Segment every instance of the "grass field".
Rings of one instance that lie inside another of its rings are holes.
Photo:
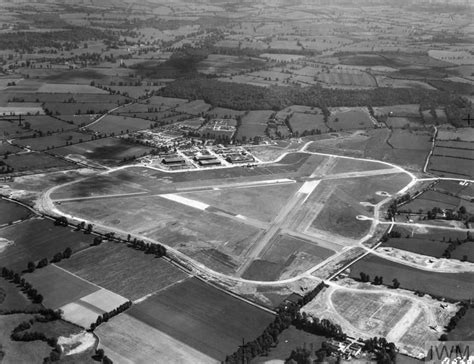
[[[34,272],[25,274],[25,279],[32,284],[35,289],[44,296],[43,304],[47,307],[55,309],[59,308],[82,297],[97,291],[99,290],[99,288],[85,281],[80,279],[69,273],[53,265],[49,265],[43,268],[38,269]]]
[[[242,124],[239,128],[237,134],[237,138],[241,139],[245,137],[248,140],[256,136],[263,136],[266,128],[267,124],[269,118],[273,112],[270,110],[259,110],[257,111],[251,111],[242,118]]]
[[[51,156],[43,153],[32,152],[30,153],[15,155],[10,155],[6,162],[9,166],[13,168],[15,173],[19,173],[30,172],[55,169],[72,169],[77,167],[73,164],[65,161],[56,157]]]
[[[367,73],[358,71],[346,72],[341,72],[337,71],[339,72],[321,73],[318,76],[318,80],[329,85],[349,85],[367,87],[376,87],[377,85],[376,81],[373,76],[372,76]]]
[[[383,245],[388,246],[407,251],[413,252],[419,254],[426,255],[438,258],[442,257],[443,253],[448,246],[448,244],[444,242],[436,241],[432,241],[423,239],[415,238],[398,238],[396,239],[392,238]]]
[[[118,228],[133,234],[137,233],[175,247],[201,262],[219,271],[230,273],[236,269],[239,263],[239,259],[245,248],[255,240],[257,236],[258,229],[226,218],[215,214],[202,211],[164,198],[147,196],[141,197],[94,201],[86,200],[67,204],[67,208],[63,205],[66,211],[102,224]]]
[[[263,66],[266,63],[262,60],[257,58],[230,56],[226,55],[214,54],[210,54],[205,60],[201,61],[198,65],[198,71],[205,74],[228,75],[235,73],[241,72],[243,70],[250,69]]]
[[[0,199],[0,226],[16,221],[25,219],[32,216],[32,212],[26,208],[22,206],[12,202],[6,200]]]
[[[373,128],[374,125],[369,116],[368,112],[359,109],[348,110],[340,111],[331,111],[331,114],[327,123],[330,129],[338,131],[341,130],[362,129],[369,128]]]
[[[451,209],[455,210],[463,203],[459,198],[435,191],[428,191],[425,192],[415,199],[407,204],[400,207],[399,211],[408,211],[417,212],[421,209],[425,213],[431,210],[435,207],[438,207],[442,209]]]
[[[296,112],[291,116],[290,122],[289,120],[293,132],[297,131],[301,134],[304,131],[320,130],[322,133],[326,133],[329,129],[324,122],[324,116],[321,114],[300,113]]]
[[[351,276],[358,278],[361,271],[367,273],[372,277],[381,275],[386,283],[391,284],[392,280],[396,278],[400,282],[400,286],[413,291],[417,290],[432,295],[445,297],[456,300],[473,298],[474,286],[474,274],[470,273],[440,273],[420,270],[389,261],[378,257],[370,255],[356,263],[351,268]]]
[[[56,133],[50,136],[39,137],[20,139],[16,139],[14,143],[24,147],[26,146],[34,150],[44,151],[45,150],[65,146],[69,143],[80,143],[91,139],[91,136],[87,134],[71,131],[67,132],[61,133]]]
[[[371,221],[365,220],[366,221],[357,220],[356,216],[361,214],[366,216],[368,213],[359,203],[359,206],[349,201],[336,191],[329,198],[324,205],[324,206],[312,223],[311,227],[329,232],[338,235],[351,238],[360,238],[367,233],[371,225]]]
[[[180,341],[172,337],[125,313],[115,317],[95,330],[95,334],[99,336],[100,340],[99,347],[103,348],[107,356],[112,359],[115,363],[147,363],[158,362],[167,363],[176,362],[183,363],[190,362],[198,364],[217,363],[219,362]],[[138,346],[141,350],[136,350]]]
[[[472,324],[474,321],[474,309],[469,308],[465,316],[459,321],[454,330],[451,331],[448,335],[448,340],[453,341],[459,340],[466,341],[470,341],[474,340],[474,325]]]
[[[4,311],[13,310],[22,310],[27,311],[36,309],[40,307],[38,304],[34,304],[28,299],[26,295],[22,293],[19,287],[13,283],[2,278],[0,278],[0,313]]]
[[[473,161],[468,159],[462,159],[458,158],[435,156],[431,156],[428,169],[435,174],[441,176],[457,178],[471,178],[474,174],[472,167]]]
[[[232,297],[195,279],[191,279],[176,285],[153,296],[141,303],[134,306],[127,312],[133,317],[159,330],[205,354],[220,361],[224,360],[226,355],[236,350],[244,337],[247,342],[256,338],[273,319],[272,315]]]
[[[259,187],[235,188],[223,189],[216,191],[208,191],[188,193],[184,194],[184,197],[200,201],[228,212],[241,215],[263,221],[270,222],[276,215],[287,201],[297,190],[301,186],[298,182],[297,183],[282,184]]]
[[[135,300],[149,294],[164,288],[185,278],[186,274],[163,259],[158,259],[152,256],[117,243],[105,242],[99,246],[83,251],[60,263],[60,266],[77,275],[89,281],[99,285],[123,296],[131,300]]]
[[[40,219],[31,219],[18,224],[0,229],[0,237],[4,238],[13,242],[13,244],[7,247],[0,256],[0,266],[6,266],[18,271],[25,269],[29,261],[36,261],[45,258],[51,259],[57,252],[62,252],[69,246],[74,252],[83,249],[89,246],[92,241],[91,235],[85,235],[81,232],[71,232],[70,228],[55,226],[52,221]]]
[[[212,106],[206,103],[202,100],[195,100],[188,103],[186,103],[182,104],[175,108],[175,111],[182,113],[193,115],[202,115],[200,114],[207,112],[210,108]]]
[[[33,363],[38,362],[38,359],[47,357],[51,351],[51,347],[46,342],[40,341],[36,341],[25,343],[26,342],[15,341],[11,340],[10,335],[14,328],[24,321],[29,320],[33,316],[26,314],[14,314],[12,315],[0,315],[0,341],[2,344],[1,350],[5,353],[2,359],[2,363]]]
[[[75,93],[94,94],[108,94],[108,92],[104,90],[94,87],[87,85],[68,84],[64,84],[44,83],[36,92],[45,93],[72,93],[77,94]]]
[[[124,158],[137,157],[148,153],[153,149],[137,144],[129,143],[120,138],[104,138],[91,141],[55,149],[53,153],[63,156],[79,156],[103,164],[115,164],[121,162]]]
[[[383,115],[387,115],[399,117],[420,117],[419,110],[419,104],[406,104],[402,105],[397,105],[378,107],[374,107],[374,112],[376,116]]]
[[[123,116],[113,115],[107,115],[99,121],[88,128],[96,132],[109,134],[114,133],[112,134],[118,135],[129,132],[142,129],[146,129],[150,127],[150,121],[142,119]]]
[[[325,337],[308,333],[302,330],[297,330],[294,326],[290,326],[288,329],[284,330],[280,336],[276,347],[272,347],[268,355],[255,358],[251,363],[260,364],[271,363],[272,360],[280,362],[289,358],[292,351],[298,348],[302,348],[304,347],[308,349],[314,348],[314,350],[319,350],[323,342],[328,341]]]

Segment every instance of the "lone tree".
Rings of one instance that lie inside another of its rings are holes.
[[[393,284],[393,288],[397,289],[398,287],[399,289],[400,284],[398,280],[395,278],[395,280],[394,278],[392,282]]]
[[[28,261],[27,268],[28,272],[32,273],[35,269],[36,267],[34,262],[30,261],[29,263]]]
[[[68,221],[66,217],[64,216],[63,216],[56,218],[56,219],[54,223],[55,225],[60,226],[68,226]]]
[[[66,259],[70,258],[70,257],[72,254],[72,249],[69,247],[65,249],[62,255],[63,255],[63,258]]]

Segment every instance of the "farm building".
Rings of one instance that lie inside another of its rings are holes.
[[[227,161],[232,164],[245,163],[254,162],[254,158],[250,155],[244,155],[236,153],[231,154],[227,155],[226,160]]]
[[[166,165],[183,165],[186,163],[185,160],[177,156],[169,156],[171,157],[166,157],[162,159],[162,163]]]
[[[198,162],[200,166],[211,166],[220,165],[221,163],[217,158],[214,158],[210,159],[199,160],[199,162]]]
[[[194,158],[195,161],[199,162],[203,161],[216,159],[216,157],[210,154],[203,154],[201,155],[196,155]]]

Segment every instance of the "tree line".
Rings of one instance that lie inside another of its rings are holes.
[[[37,290],[19,274],[10,269],[3,267],[1,271],[1,276],[5,279],[14,283],[20,286],[21,288],[32,302],[37,304],[41,304],[43,300],[43,295],[39,294]]]
[[[201,99],[215,107],[217,106],[239,110],[247,110],[270,109],[276,111],[295,104],[323,108],[345,106],[349,107],[364,106],[382,106],[402,104],[418,104],[443,106],[454,105],[463,105],[467,102],[459,96],[438,90],[422,90],[407,88],[391,88],[383,87],[362,92],[355,90],[327,89],[317,85],[304,88],[287,86],[277,86],[269,88],[252,85],[220,81],[204,77],[195,77],[195,78],[175,80],[156,93],[162,96],[169,97],[187,98],[192,100]],[[449,121],[454,122],[458,120],[448,115]]]
[[[279,335],[293,323],[296,323],[299,318],[299,311],[302,306],[315,298],[318,293],[327,286],[323,281],[314,288],[295,304],[282,305],[276,310],[277,314],[273,322],[272,322],[264,329],[263,333],[254,340],[246,343],[240,347],[237,351],[226,357],[225,362],[227,364],[239,364],[243,362],[248,362],[252,359],[260,355],[268,353],[271,347],[277,343]]]
[[[96,321],[95,323],[91,323],[90,327],[90,331],[92,331],[96,328],[101,324],[108,321],[111,318],[123,312],[132,306],[132,301],[128,301],[109,312],[105,312],[105,313],[97,317]]]

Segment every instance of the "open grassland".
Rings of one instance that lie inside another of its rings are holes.
[[[230,75],[241,72],[243,70],[261,67],[266,63],[264,61],[258,58],[253,58],[242,56],[241,57],[235,56],[224,55],[216,54],[210,54],[205,60],[201,61],[198,65],[198,71],[205,74],[226,75]]]
[[[461,199],[447,194],[436,191],[429,191],[425,192],[418,197],[412,201],[405,205],[401,206],[399,210],[404,212],[407,211],[418,212],[421,210],[426,213],[426,212],[431,210],[435,207],[438,207],[442,209],[449,209],[456,210],[462,203]]]
[[[90,140],[91,136],[87,134],[72,131],[68,132],[56,133],[52,135],[48,136],[28,138],[22,139],[17,139],[13,142],[16,144],[24,147],[28,147],[34,150],[44,151],[44,150],[56,148],[65,146],[70,143],[82,143],[83,141]]]
[[[272,315],[232,297],[221,291],[211,287],[196,279],[191,279],[167,289],[132,307],[128,312],[133,317],[153,327],[158,329],[172,337],[211,357],[220,361],[224,360],[226,355],[236,350],[243,337],[248,341],[255,339],[273,319]]]
[[[131,300],[135,300],[151,293],[155,292],[179,281],[185,278],[186,274],[166,261],[133,249],[122,244],[107,242],[100,245],[74,255],[69,259],[61,262],[60,266],[77,275],[87,280],[119,294]]]
[[[29,133],[34,132],[41,133],[45,134],[49,132],[60,132],[76,128],[76,126],[69,123],[61,119],[58,119],[54,117],[45,115],[41,115],[37,116],[24,116],[22,119],[22,126],[25,127],[29,122],[29,129],[27,133],[29,136]]]
[[[40,219],[31,219],[12,226],[6,227],[0,230],[0,237],[8,240],[12,242],[0,255],[0,266],[6,266],[17,271],[21,271],[26,268],[29,261],[37,261],[43,258],[51,259],[56,253],[62,252],[69,247],[75,252],[88,247],[92,241],[91,235],[86,235],[81,232],[71,232],[70,228],[55,226],[52,221]]]
[[[288,235],[277,235],[269,244],[270,246],[261,259],[254,260],[242,275],[242,278],[253,280],[271,281],[293,277],[300,274],[316,265],[333,254],[335,252],[320,246],[313,242],[306,241],[300,238],[296,238]]]
[[[472,324],[474,321],[474,309],[469,308],[466,313],[457,324],[455,328],[448,335],[448,339],[451,341],[458,341],[456,340],[465,341],[470,341],[474,340],[474,325]]]
[[[53,192],[51,196],[54,199],[66,199],[86,197],[97,196],[112,194],[134,194],[141,193],[145,191],[139,184],[133,182],[134,175],[123,171],[119,171],[113,174],[101,175],[94,176],[73,184],[65,186],[58,190]]]
[[[329,118],[327,124],[330,129],[339,131],[346,130],[372,128],[374,127],[374,123],[372,122],[368,113],[366,110],[358,109],[349,109],[340,111],[336,110],[332,110]]]
[[[465,159],[474,160],[474,149],[458,149],[450,147],[446,148],[438,146],[437,145],[432,155],[441,156]]]
[[[330,173],[333,174],[342,174],[350,172],[356,172],[369,171],[383,169],[388,169],[392,168],[392,167],[382,163],[369,161],[348,159],[346,158],[338,158],[335,165],[331,168]],[[379,176],[374,178],[380,178]]]
[[[9,159],[5,161],[9,166],[13,168],[15,173],[18,173],[48,170],[57,169],[72,169],[77,167],[75,165],[53,156],[41,153],[31,152],[31,153],[12,155],[7,158]]]
[[[320,73],[317,77],[320,82],[330,85],[346,85],[366,87],[376,87],[377,85],[376,81],[374,77],[367,73],[358,71],[347,72],[341,71],[343,72]]]
[[[38,359],[47,357],[51,351],[51,347],[47,343],[42,341],[24,342],[11,340],[10,335],[14,328],[23,322],[29,320],[33,316],[26,314],[15,314],[11,315],[0,315],[0,341],[2,344],[1,350],[4,354],[2,358],[2,363],[33,363],[38,362]]]
[[[356,201],[347,200],[346,196],[342,197],[340,192],[336,191],[330,195],[330,196],[317,216],[312,222],[311,227],[317,229],[329,232],[333,234],[356,239],[360,238],[366,234],[371,226],[371,222],[367,220],[363,221],[355,219],[357,215],[364,215],[368,212]]]
[[[13,222],[26,219],[31,216],[32,216],[32,212],[26,208],[22,206],[12,202],[0,198],[0,226]]]
[[[170,173],[158,171],[143,167],[133,167],[103,175],[95,176],[60,189],[52,194],[52,198],[67,198],[92,196],[112,194],[142,192],[147,190],[156,193],[184,192],[189,189],[204,186],[212,188],[229,183],[234,184],[285,178],[302,175],[306,175],[314,170],[315,166],[322,162],[325,157],[299,153],[294,153],[285,156],[282,160],[274,164],[251,168],[242,167],[238,168],[227,168],[195,171],[191,172]]]
[[[55,149],[54,153],[62,156],[79,157],[86,158],[92,161],[101,163],[102,164],[115,164],[119,163],[125,159],[133,157],[138,157],[144,154],[147,154],[153,149],[137,144],[130,143],[120,138],[104,138],[82,143]]]
[[[113,109],[117,107],[117,103],[109,102],[110,103],[104,102],[77,102],[73,103],[67,102],[60,102],[55,101],[51,102],[45,102],[43,108],[44,106],[45,111],[48,110],[56,116],[61,117],[64,115],[89,114],[101,114]]]
[[[251,111],[244,115],[242,119],[242,125],[238,128],[237,137],[239,139],[245,138],[249,140],[255,136],[263,136],[268,123],[269,118],[273,112],[270,110],[259,110],[255,111]]]
[[[448,246],[447,242],[434,241],[426,239],[414,238],[391,238],[383,245],[386,246],[393,247],[399,249],[412,252],[419,254],[440,258]]]
[[[297,190],[301,185],[298,183],[290,183],[288,184],[281,184],[258,187],[236,188],[227,188],[214,191],[209,191],[195,192],[183,194],[184,197],[203,202],[211,206],[236,214],[268,222],[272,220],[287,201]]]
[[[292,351],[296,349],[305,347],[308,349],[314,348],[314,350],[318,350],[327,339],[325,337],[308,333],[302,330],[297,330],[294,326],[290,326],[288,329],[284,330],[280,336],[276,347],[272,347],[267,355],[263,355],[256,358],[251,363],[260,364],[271,363],[274,361],[278,363],[287,359],[290,357]]]
[[[435,174],[443,177],[464,178],[471,178],[474,174],[472,166],[473,165],[473,161],[469,159],[464,159],[440,156],[432,156],[430,159],[428,168],[431,172]]]
[[[202,100],[195,100],[188,103],[186,103],[182,104],[175,108],[175,111],[182,113],[193,115],[199,115],[206,112],[210,109],[211,105],[210,105],[206,103]]]
[[[84,85],[61,83],[44,83],[36,92],[45,93],[70,93],[79,94],[77,93],[86,94],[108,94],[108,92],[104,90],[88,85]]]
[[[54,265],[49,265],[43,268],[35,270],[35,272],[26,274],[24,278],[34,286],[44,297],[43,303],[47,307],[55,309],[59,308],[67,304],[99,290],[99,288],[83,280],[78,278],[64,270]]]
[[[102,133],[120,135],[118,134],[128,133],[132,131],[149,128],[151,122],[143,119],[123,116],[113,115],[107,115],[99,121],[88,128],[96,132]]]
[[[21,292],[20,287],[13,283],[2,278],[0,281],[0,313],[11,310],[22,310],[27,311],[34,310],[40,308],[40,305],[31,303],[31,302],[24,293]]]
[[[291,117],[289,121],[293,132],[299,132],[301,135],[304,131],[308,131],[318,130],[322,133],[326,133],[329,129],[327,125],[325,124],[324,120],[324,116],[321,114],[303,113],[295,112]]]
[[[396,117],[420,117],[419,110],[419,104],[405,104],[403,105],[395,105],[378,107],[374,107],[374,112],[376,116],[388,115]]]
[[[143,235],[177,248],[183,252],[214,269],[228,273],[233,272],[239,264],[239,258],[247,247],[254,242],[257,236],[258,229],[233,220],[159,197],[148,197],[118,198],[95,201],[86,200],[61,205],[63,210],[67,212],[113,228],[117,228],[130,233]]]
[[[473,298],[474,286],[474,275],[471,273],[440,273],[421,270],[390,261],[374,256],[370,255],[355,263],[351,268],[351,276],[358,278],[361,271],[368,274],[372,277],[378,276],[382,276],[384,281],[390,285],[393,279],[397,279],[402,287],[410,290],[423,292],[434,296],[445,297],[455,300],[469,299]]]
[[[156,329],[126,313],[115,317],[97,328],[94,332],[100,337],[100,343],[99,347],[103,349],[112,360],[117,363],[145,363],[160,362],[164,363],[179,362],[183,363],[190,362],[198,364],[217,363],[219,362],[195,349],[157,329]]]

